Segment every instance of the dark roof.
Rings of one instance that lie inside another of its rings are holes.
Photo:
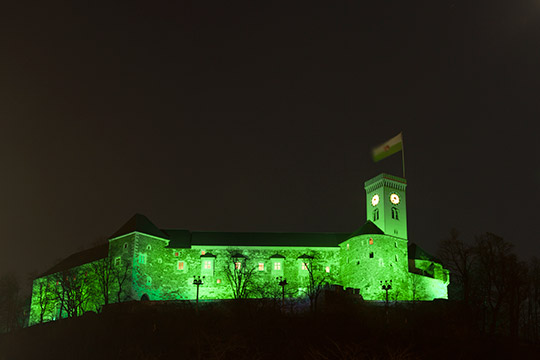
[[[169,239],[168,235],[156,227],[148,218],[141,214],[135,214],[132,218],[127,221],[120,229],[113,234],[110,238],[114,238],[137,231],[138,232],[153,236],[159,237],[165,239]]]
[[[368,234],[380,234],[384,235],[384,233],[379,227],[375,225],[372,221],[368,220],[365,224],[354,232],[348,237],[350,238],[361,235]]]
[[[108,255],[109,243],[104,243],[93,248],[81,251],[70,256],[64,259],[44,273],[37,277],[40,277],[56,273],[62,271],[66,270],[107,257]]]
[[[191,232],[188,230],[176,230],[169,229],[165,230],[161,230],[169,236],[170,241],[168,247],[171,248],[189,248],[191,244]]]
[[[415,243],[410,243],[408,247],[408,258],[410,259],[427,260],[436,262],[440,263],[440,260],[438,259],[434,256],[428,253]]]
[[[337,247],[339,243],[343,241],[347,238],[348,234],[344,233],[256,233],[228,232],[192,232],[191,239],[191,245],[206,246],[259,246],[263,247],[282,246],[313,247]]]

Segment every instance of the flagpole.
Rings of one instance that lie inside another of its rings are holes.
[[[401,132],[402,136],[402,166],[403,177],[404,179],[406,178],[405,175],[405,169],[404,152],[404,144],[403,135]]]

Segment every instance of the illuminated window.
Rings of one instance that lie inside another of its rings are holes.
[[[183,270],[185,269],[185,265],[184,261],[178,261],[178,265],[177,266],[178,270]]]
[[[347,243],[346,248],[348,251],[349,249],[349,243]]]
[[[375,221],[379,220],[379,209],[375,209],[373,212],[373,221]]]
[[[139,252],[138,263],[142,264],[146,264],[147,260],[147,258],[146,254],[142,253],[140,253]]]
[[[205,260],[204,263],[204,269],[212,269],[212,261],[208,260]]]
[[[369,245],[373,245],[374,242],[372,237],[371,239],[370,237],[369,241]]]
[[[121,257],[116,257],[114,261],[114,265],[117,266],[119,266],[121,263]]]
[[[328,266],[325,267],[325,272],[328,273],[330,273],[330,267]]]
[[[393,207],[392,208],[391,210],[392,214],[392,218],[398,220],[399,220],[399,213],[397,208]]]
[[[274,262],[274,270],[279,270],[277,271],[281,270],[281,262]]]
[[[205,255],[206,254],[205,250],[201,250],[201,255]]]
[[[175,252],[174,255],[176,257],[180,256],[179,255],[179,252]]]
[[[233,263],[235,264],[235,269],[237,270],[241,269],[241,264],[242,263],[238,262]]]
[[[264,271],[264,263],[259,263],[258,266],[258,270],[260,271]]]
[[[301,270],[307,270],[308,268],[306,263],[302,262],[301,266]]]
[[[374,253],[372,252],[369,253],[369,258],[374,258]]]
[[[221,283],[221,279],[217,279],[216,283],[217,281],[217,284],[219,284]]]

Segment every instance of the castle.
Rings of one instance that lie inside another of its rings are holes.
[[[365,182],[367,222],[356,231],[352,233],[232,233],[160,229],[142,215],[135,215],[108,239],[108,243],[70,256],[34,280],[30,316],[30,324],[81,314],[85,311],[97,311],[103,304],[141,299],[160,300],[226,299],[244,297],[263,298],[280,296],[286,292],[287,296],[300,298],[310,296],[322,286],[337,285],[354,290],[366,300],[384,300],[388,294],[390,300],[423,300],[446,299],[449,274],[437,260],[415,245],[408,242],[406,201],[406,179],[383,173]]]

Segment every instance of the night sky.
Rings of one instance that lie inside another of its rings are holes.
[[[366,221],[364,182],[382,171],[401,176],[401,157],[397,155],[373,164],[369,149],[403,131],[407,181],[409,239],[433,253],[454,226],[466,241],[483,232],[493,232],[514,243],[522,259],[540,255],[539,216],[540,157],[537,131],[540,112],[540,1],[495,0],[387,1],[348,1],[227,2],[199,1],[192,2],[155,1],[105,2],[45,2],[3,1],[0,10],[0,95],[1,233],[0,272],[42,272],[62,258],[107,238],[137,212],[148,216],[158,227],[219,231],[352,232]]]

